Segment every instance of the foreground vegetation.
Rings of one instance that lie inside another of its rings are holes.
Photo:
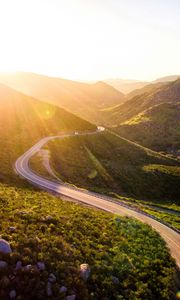
[[[11,269],[4,271],[0,271],[0,299],[6,300],[9,289],[16,288],[18,299],[66,299],[67,295],[75,294],[77,299],[165,299],[175,299],[178,281],[174,263],[163,241],[156,232],[146,225],[132,219],[123,217],[114,217],[110,214],[83,207],[79,205],[63,201],[44,192],[39,192],[32,189],[19,188],[0,184],[1,237],[9,241],[14,252],[4,258],[1,254],[1,259],[6,259],[11,267],[15,266],[17,261],[22,261],[23,266],[36,264],[39,260],[45,263],[46,269],[39,274],[36,269],[20,270],[14,283],[13,278],[6,287],[4,277],[9,275]],[[53,273],[58,278],[52,289],[54,294],[48,298],[46,294],[46,286],[49,273]],[[81,263],[88,263],[91,270],[90,276],[87,281],[83,280],[80,274],[79,267]],[[67,287],[67,293],[59,293],[59,286]]]

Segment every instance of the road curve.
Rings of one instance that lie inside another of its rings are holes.
[[[139,220],[152,226],[162,237],[166,242],[171,252],[172,258],[173,256],[177,264],[180,268],[180,235],[172,229],[154,219],[134,210],[130,208],[125,207],[118,203],[112,202],[112,198],[91,192],[84,191],[80,189],[71,187],[66,184],[51,181],[40,176],[36,174],[30,169],[29,164],[29,159],[36,153],[40,150],[43,145],[47,143],[47,142],[56,138],[63,138],[71,136],[80,135],[87,135],[96,134],[104,130],[103,126],[98,128],[95,132],[81,133],[65,134],[60,136],[56,136],[46,137],[41,140],[26,152],[20,157],[19,157],[15,163],[15,168],[17,173],[21,176],[25,178],[32,183],[37,185],[42,188],[49,190],[68,197],[75,200],[104,210],[118,215],[133,217]]]

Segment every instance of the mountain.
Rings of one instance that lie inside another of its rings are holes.
[[[134,80],[118,79],[107,79],[103,81],[112,86],[116,89],[125,94],[127,94],[136,89],[142,88],[148,84],[149,84],[149,82],[143,81]]]
[[[165,76],[157,79],[151,82],[145,81],[134,80],[124,79],[110,79],[102,80],[106,83],[112,86],[116,89],[125,94],[131,94],[131,92],[135,92],[137,90],[143,89],[144,87],[149,86],[153,84],[160,83],[166,83],[168,82],[178,80],[176,79],[180,78],[180,75],[173,75],[169,76]]]
[[[180,155],[180,103],[161,103],[150,108],[137,115],[128,121],[121,125],[117,127],[117,132],[121,135],[131,140],[135,141],[144,146],[153,149],[157,151],[163,151],[177,155]]]
[[[141,88],[136,89],[126,95],[126,100],[129,100],[136,96],[138,96],[142,95],[146,93],[152,93],[156,91],[162,87],[162,86],[166,84],[166,82],[159,82],[157,83],[152,83],[148,84],[145,86]]]
[[[115,126],[119,125],[124,122],[129,120],[145,110],[155,105],[162,103],[175,103],[179,102],[180,96],[180,79],[175,81],[166,83],[167,84],[159,84],[154,86],[150,86],[150,90],[146,92],[146,91],[142,93],[140,91],[138,95],[137,95],[131,98],[124,103],[114,108],[109,111],[103,111],[104,115],[104,118],[109,126],[115,125]]]
[[[63,131],[85,130],[94,129],[95,126],[64,110],[57,107],[32,98],[1,84],[0,87],[0,153],[1,160],[0,169],[0,180],[4,180],[8,175],[12,176],[12,166],[18,156],[44,136],[57,134]]]
[[[167,76],[159,78],[154,81],[154,83],[163,82],[167,82],[174,81],[178,79],[180,79],[180,75],[169,75],[171,76]]]
[[[24,93],[32,97],[57,105],[66,109],[71,112],[76,114],[83,118],[95,123],[100,123],[103,121],[101,115],[101,109],[105,109],[110,107],[114,107],[122,103],[125,99],[124,95],[112,87],[103,82],[99,82],[92,84],[77,82],[72,81],[58,78],[54,78],[30,73],[15,73],[13,74],[1,74],[0,81],[15,89]]]

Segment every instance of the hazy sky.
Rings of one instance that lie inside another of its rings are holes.
[[[180,74],[180,0],[0,0],[0,71],[18,71],[18,70],[35,72],[73,79],[83,79],[81,80],[112,78],[127,78],[151,80],[161,76],[172,74]]]

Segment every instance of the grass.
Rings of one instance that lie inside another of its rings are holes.
[[[162,211],[156,211],[158,210],[151,208],[147,208],[149,207],[145,208],[144,209],[144,206],[142,210],[148,213],[169,224],[173,227],[179,230],[180,230],[180,219],[179,215],[177,215],[170,213]]]
[[[180,179],[178,163],[176,160],[170,159],[153,151],[147,149],[119,137],[109,132],[105,132],[100,135],[75,137],[68,138],[61,140],[55,140],[48,143],[48,147],[50,152],[50,161],[53,168],[63,181],[71,183],[83,188],[90,189],[103,193],[109,193],[114,192],[122,196],[135,198],[153,202],[172,203],[179,205],[179,199],[180,189],[178,184]]]
[[[166,174],[171,176],[173,173],[173,177],[174,176],[180,177],[180,168],[179,168],[172,166],[168,166],[152,164],[153,165],[147,165],[143,167],[143,170],[147,172],[153,173],[157,173]]]

